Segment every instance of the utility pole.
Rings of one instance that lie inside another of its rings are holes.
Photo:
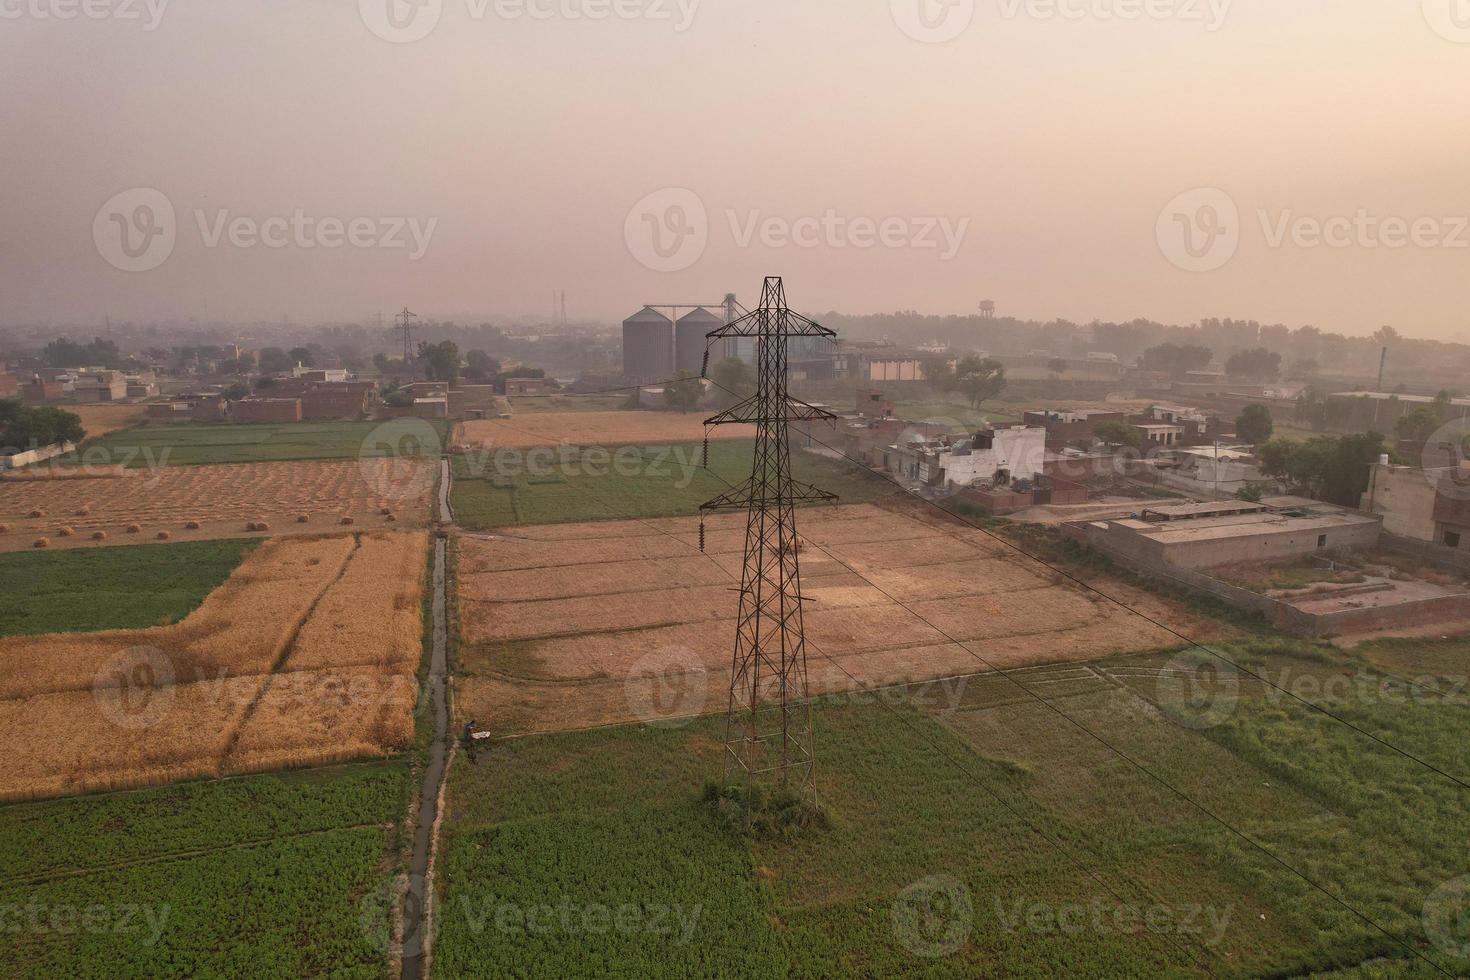
[[[413,362],[412,336],[412,321],[417,319],[417,314],[410,312],[406,306],[401,312],[395,315],[395,321],[402,334],[404,367],[406,371]]]
[[[808,800],[815,801],[815,753],[808,688],[795,509],[799,503],[834,503],[837,496],[792,479],[788,422],[836,418],[831,414],[793,398],[787,392],[787,346],[789,337],[835,338],[836,333],[788,309],[781,278],[766,278],[759,308],[707,334],[709,343],[736,338],[753,338],[757,355],[757,393],[706,421],[706,425],[753,424],[757,428],[751,476],[744,484],[704,504],[701,514],[727,510],[747,512],[747,526],[725,736],[725,782],[742,781],[748,793],[754,781],[773,782]]]

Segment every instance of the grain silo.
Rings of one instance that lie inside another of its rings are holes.
[[[646,307],[623,321],[623,374],[630,382],[641,384],[666,380],[674,376],[673,363],[674,353],[672,320],[652,308]]]
[[[681,316],[675,325],[675,372],[701,373],[708,333],[724,325],[724,319],[701,307]],[[720,345],[716,343],[714,356],[717,360]]]

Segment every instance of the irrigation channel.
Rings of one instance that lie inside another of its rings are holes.
[[[433,711],[433,734],[422,782],[414,843],[403,906],[402,980],[418,980],[426,975],[432,943],[432,884],[429,873],[446,765],[449,752],[447,698],[446,533],[441,529],[434,541],[432,650],[428,680],[428,690]],[[440,520],[445,524],[452,523],[453,518],[449,503],[451,472],[448,459],[441,461],[440,500]]]

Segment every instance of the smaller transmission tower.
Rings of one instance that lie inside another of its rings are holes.
[[[701,506],[702,513],[726,510],[746,511],[747,524],[726,728],[725,776],[727,784],[738,779],[749,789],[754,780],[774,782],[808,799],[814,799],[814,744],[808,687],[795,508],[800,503],[835,503],[837,496],[792,479],[788,422],[836,418],[831,414],[789,396],[787,389],[787,348],[789,337],[835,338],[836,333],[788,309],[781,278],[766,278],[759,308],[707,334],[709,342],[750,337],[756,346],[757,388],[753,395],[706,421],[706,425],[749,424],[757,428],[750,480]]]
[[[395,323],[402,334],[404,366],[406,370],[413,361],[412,322],[417,319],[417,314],[410,312],[406,306],[402,311],[395,315]]]

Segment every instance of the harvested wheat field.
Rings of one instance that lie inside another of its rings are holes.
[[[743,514],[708,520],[705,556],[698,553],[698,520],[685,518],[535,527],[461,538],[458,590],[463,645],[455,682],[457,712],[499,733],[558,730],[646,718],[650,690],[682,714],[725,709],[744,535]],[[1091,592],[1060,578],[973,528],[927,512],[901,513],[868,504],[803,510],[798,519],[808,656],[810,686],[814,695],[853,687],[834,660],[867,686],[982,672],[988,668],[960,643],[993,665],[1007,667],[1095,658],[1111,654],[1179,645],[1179,639]],[[1201,639],[1221,636],[1221,625],[1121,582],[1101,579],[1097,586]]]
[[[571,445],[585,446],[638,445],[702,441],[706,433],[703,422],[709,413],[680,413],[648,411],[522,413],[509,420],[494,419],[465,421],[456,426],[451,444],[473,449]],[[713,426],[709,431],[710,439],[748,439],[754,436],[754,427],[742,425]]]
[[[7,765],[0,773],[0,800],[25,799],[384,755],[404,748],[412,740],[415,677],[421,656],[421,606],[428,534],[373,531],[352,535],[276,538],[262,544],[189,616],[177,624],[141,630],[17,637],[0,640],[0,744],[7,746]]]
[[[388,523],[384,510],[391,512],[398,526],[425,527],[437,463],[433,460],[372,458],[358,461],[273,462],[161,468],[157,470],[77,467],[46,470],[0,478],[0,529],[0,552],[30,548],[38,538],[46,537],[49,547],[93,547],[152,539],[166,531],[172,540],[212,539],[267,533],[318,533],[340,524],[345,515],[357,526],[370,528]]]
[[[140,403],[116,403],[114,404],[91,404],[66,406],[64,410],[72,412],[80,417],[87,438],[92,439],[137,424],[145,420],[147,416],[147,407]]]

